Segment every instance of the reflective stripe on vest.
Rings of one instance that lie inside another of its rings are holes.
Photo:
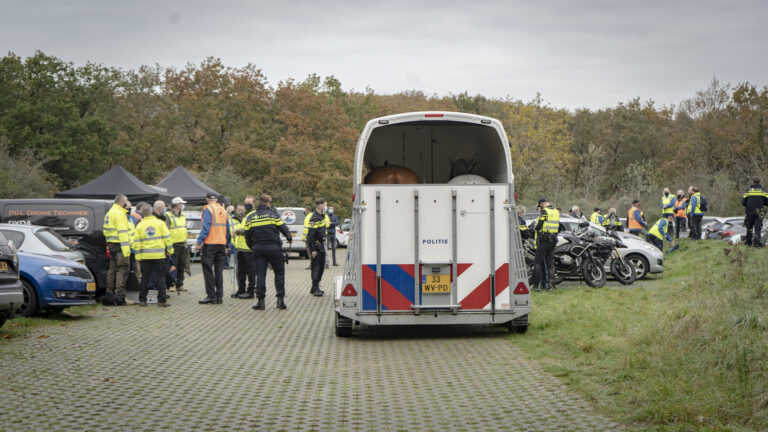
[[[244,234],[239,234],[235,233],[234,238],[234,245],[237,250],[246,251],[250,251],[247,244],[246,239]],[[251,212],[249,212],[248,215],[243,216],[242,220],[239,221],[235,226],[235,231],[246,231],[246,222]]]
[[[670,224],[667,222],[664,227],[662,232],[659,228],[659,224],[660,225],[662,221],[667,221],[663,218],[658,220],[648,232],[650,234],[661,240],[664,240],[665,235],[668,234]]]
[[[595,224],[602,225],[603,221],[599,220],[603,217],[597,212],[595,212],[591,215],[590,222]]]
[[[746,198],[756,196],[761,197],[768,198],[768,193],[764,190],[760,188],[754,188],[750,187],[750,188],[743,196],[743,198]]]
[[[631,207],[628,211],[627,227],[631,230],[639,230],[643,228],[643,226],[640,222],[636,220],[634,215],[636,210],[640,209],[636,207]]]
[[[662,214],[666,215],[667,214],[673,214],[674,212],[674,206],[668,208],[664,208],[668,205],[671,204],[674,199],[674,198],[670,193],[670,195],[662,197]]]
[[[209,211],[211,215],[211,225],[207,236],[203,241],[204,244],[227,244],[227,226],[228,216],[225,209],[221,205],[215,204],[214,206],[206,205],[204,209]]]
[[[554,209],[548,207],[544,209],[547,214],[547,218],[542,225],[541,229],[537,232],[543,233],[556,234],[559,229],[559,222],[560,216],[558,210]],[[537,223],[538,226],[538,220]]]

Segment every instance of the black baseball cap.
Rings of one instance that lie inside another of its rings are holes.
[[[594,209],[595,213],[596,212],[600,211],[600,208],[596,207]]]
[[[540,204],[544,202],[549,202],[546,197],[541,197],[540,199],[539,197],[538,204]]]
[[[218,195],[217,195],[214,193],[207,193],[206,196],[207,199],[217,199],[218,201]]]

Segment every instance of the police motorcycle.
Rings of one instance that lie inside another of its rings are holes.
[[[598,257],[598,245],[594,238],[589,236],[587,230],[589,222],[583,221],[575,232],[561,231],[558,235],[554,254],[555,274],[553,284],[559,284],[568,277],[583,278],[590,287],[600,288],[606,283],[606,275],[604,267],[604,260]],[[523,245],[528,276],[530,281],[534,271],[536,250],[534,240],[526,240]]]
[[[624,285],[629,285],[635,282],[636,278],[636,274],[634,266],[621,255],[619,248],[626,248],[620,237],[616,234],[616,230],[609,227],[605,236],[595,236],[594,240],[597,246],[595,253],[596,257],[602,261],[604,269],[606,264],[610,259],[610,272],[614,278]]]
[[[601,247],[596,239],[588,233],[589,222],[584,221],[579,224],[579,228],[572,232],[565,231],[558,234],[558,239],[554,253],[555,277],[553,283],[558,284],[568,277],[581,277],[590,287],[599,288],[606,284],[606,273],[604,267],[604,262],[598,255],[598,251]]]

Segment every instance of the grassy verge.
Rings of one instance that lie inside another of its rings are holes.
[[[613,282],[602,289],[580,288],[535,294],[531,328],[526,335],[510,335],[512,342],[578,392],[586,396],[605,413],[639,430],[660,431],[713,430],[768,431],[768,249],[729,248],[720,241],[690,242],[684,239],[679,250],[667,257],[664,275],[625,288]]]
[[[68,308],[61,312],[49,313],[27,318],[23,317],[8,320],[0,330],[0,346],[6,345],[10,343],[15,339],[26,336],[30,331],[38,328],[53,325],[63,325],[88,318],[90,312],[96,309],[99,305],[89,305]]]

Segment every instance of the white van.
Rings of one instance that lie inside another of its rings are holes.
[[[381,117],[368,122],[358,142],[353,172],[354,198],[352,229],[355,234],[350,240],[343,276],[334,279],[334,306],[337,336],[351,336],[353,324],[381,325],[506,324],[511,331],[526,332],[531,303],[520,235],[517,225],[509,147],[503,127],[498,120],[476,115],[447,112],[415,112]],[[364,168],[398,165],[408,168],[418,176],[418,184],[364,184]]]

